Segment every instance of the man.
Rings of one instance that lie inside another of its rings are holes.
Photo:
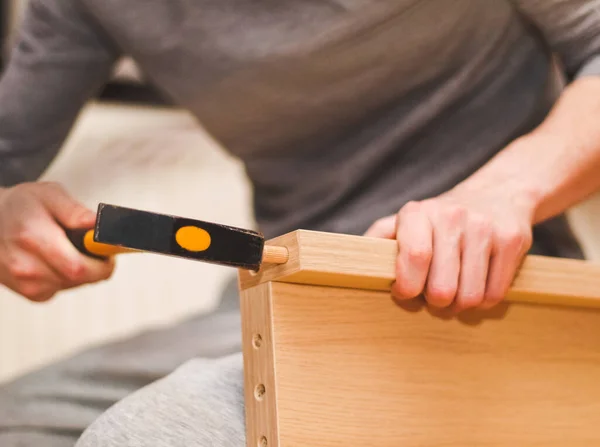
[[[34,182],[56,153],[82,105],[106,79],[120,54],[132,55],[147,76],[180,105],[190,110],[215,138],[244,162],[253,187],[256,219],[267,237],[302,228],[397,239],[400,248],[393,294],[398,301],[423,296],[430,307],[458,312],[469,307],[490,308],[501,301],[523,256],[528,252],[553,256],[583,257],[564,217],[564,211],[600,188],[600,0],[396,0],[262,1],[225,0],[188,2],[181,0],[32,0],[17,44],[0,85],[0,179],[6,188],[0,192],[0,278],[2,283],[32,300],[47,300],[59,290],[108,278],[113,265],[82,258],[63,238],[60,227],[88,226],[95,218],[58,187]],[[0,401],[0,445],[72,445],[84,428],[102,413],[78,441],[80,446],[145,445],[244,445],[237,310],[234,295],[216,314],[191,320],[180,326],[94,349],[7,386]],[[211,344],[198,342],[206,328],[219,329]]]

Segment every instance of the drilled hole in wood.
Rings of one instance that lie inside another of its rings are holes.
[[[261,347],[262,343],[262,337],[260,334],[256,334],[253,336],[252,343],[254,348],[257,349]]]
[[[267,437],[263,436],[258,440],[258,447],[268,447]]]
[[[266,391],[265,386],[262,384],[260,384],[256,386],[254,392],[255,398],[259,401],[261,401],[263,398]]]

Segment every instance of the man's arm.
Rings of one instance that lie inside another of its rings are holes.
[[[498,189],[503,189],[503,194],[515,197],[526,197],[533,207],[532,224],[536,224],[542,221],[558,215],[600,189],[600,76],[582,76],[567,87],[545,121],[534,131],[515,141],[502,151],[485,166],[455,189],[454,193],[465,193],[476,190],[486,191]]]
[[[119,53],[93,19],[89,17],[80,2],[72,0],[30,0],[7,67],[0,81],[0,186],[9,186],[38,178],[52,161],[65,139],[82,107],[108,78]]]
[[[514,142],[477,173],[456,189],[493,188],[492,184],[501,185],[511,194],[529,197],[534,207],[533,224],[538,223],[563,212],[600,188],[600,0],[512,0],[516,8],[539,29],[552,49],[560,59],[569,83],[549,115],[537,129]]]
[[[493,177],[506,182],[509,174],[513,180],[508,182],[520,193],[532,196],[535,201],[534,223],[538,223],[563,212],[600,188],[600,0],[513,0],[519,11],[539,29],[562,62],[569,84],[545,121],[535,130],[511,145],[465,184],[476,186],[481,183],[489,183]]]
[[[431,306],[459,310],[471,307],[491,307],[502,301],[524,256],[532,245],[532,226],[562,212],[600,189],[600,0],[513,0],[517,8],[533,22],[562,61],[569,84],[543,123],[531,132],[513,142],[473,175],[447,193],[432,199],[407,204],[395,215],[379,220],[366,233],[370,236],[395,238],[399,245],[396,280],[392,292],[397,299],[411,299],[423,293]]]

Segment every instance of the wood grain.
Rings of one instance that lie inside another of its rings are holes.
[[[273,358],[273,339],[271,313],[271,284],[267,283],[242,291],[241,296],[242,328],[244,367],[244,388],[246,420],[251,422],[246,424],[247,447],[275,447],[279,445],[277,428],[275,376]]]
[[[273,319],[263,323],[272,327],[272,358],[261,360],[260,374],[267,374],[274,362],[276,393],[276,414],[251,412],[248,422],[250,436],[257,437],[254,428],[270,424],[270,433],[278,428],[280,447],[308,445],[326,447],[355,445],[384,447],[463,446],[600,446],[600,312],[596,310],[522,304],[510,304],[487,313],[476,311],[464,315],[462,320],[437,318],[426,312],[411,312],[398,308],[384,292],[279,283],[272,283],[244,292],[244,320]],[[245,350],[250,353],[247,373],[250,386],[258,369],[256,353],[246,346],[251,331],[248,326],[245,333]],[[271,291],[271,310],[267,305],[268,286]],[[251,409],[257,404],[248,396]]]
[[[398,251],[396,241],[355,236],[299,230],[269,241],[268,245],[286,247],[289,254],[288,262],[280,265],[263,265],[258,272],[240,271],[240,287],[244,289],[264,282],[271,281],[328,286],[358,289],[389,291],[395,277],[395,264]],[[507,301],[583,307],[600,307],[600,265],[585,261],[537,256],[529,255],[523,262],[506,297]]]

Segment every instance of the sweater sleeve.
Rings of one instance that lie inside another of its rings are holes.
[[[58,152],[83,106],[108,79],[118,56],[118,52],[95,21],[90,17],[77,0],[29,0],[25,15],[5,70],[0,80],[0,186],[8,186],[37,179],[54,159]]]
[[[538,28],[552,49],[561,60],[569,80],[588,75],[600,75],[600,0],[512,0],[519,11]]]

